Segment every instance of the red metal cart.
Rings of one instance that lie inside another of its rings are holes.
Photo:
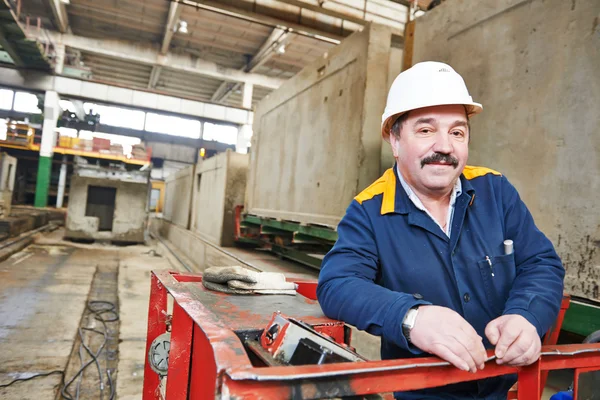
[[[170,350],[166,377],[162,377],[153,369],[146,358],[143,394],[143,400],[160,399],[164,396],[168,400],[225,398],[240,399],[326,398],[394,392],[427,388],[514,373],[518,373],[518,389],[515,398],[525,400],[540,399],[546,374],[549,370],[573,368],[577,378],[580,373],[600,370],[600,344],[576,345],[548,345],[555,342],[560,329],[556,328],[547,335],[541,358],[529,367],[516,368],[488,362],[484,370],[473,374],[458,369],[435,357],[426,358],[294,366],[261,366],[252,358],[244,344],[244,338],[260,335],[271,319],[274,311],[293,316],[340,343],[350,344],[350,330],[341,322],[325,318],[316,300],[316,281],[295,281],[298,285],[298,296],[232,296],[207,290],[201,285],[202,276],[165,271],[152,273],[150,303],[148,318],[147,353],[158,337],[170,330]],[[173,297],[172,315],[167,314],[167,294]],[[566,298],[556,327],[560,327],[568,302]]]

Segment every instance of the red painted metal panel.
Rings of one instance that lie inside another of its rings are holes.
[[[518,374],[518,400],[525,400],[540,399],[541,395],[541,387],[540,383],[541,379],[541,371],[540,360],[528,366],[521,369]]]
[[[199,283],[199,277],[192,275],[180,275],[162,271],[154,274],[149,314],[149,342],[164,330],[164,319],[160,312],[166,307],[165,288],[177,304],[173,322],[173,330],[182,330],[182,334],[173,332],[174,337],[184,337],[183,343],[189,343],[190,324],[194,326],[191,350],[191,368],[185,369],[186,359],[184,354],[168,366],[177,370],[172,375],[184,386],[189,382],[188,399],[211,399],[220,394],[227,394],[234,398],[267,399],[297,397],[333,397],[421,389],[519,372],[519,399],[534,399],[540,395],[542,372],[551,369],[600,367],[600,344],[557,346],[543,346],[541,359],[531,366],[520,369],[494,363],[492,349],[487,353],[490,358],[484,370],[474,374],[462,371],[435,357],[416,359],[373,361],[337,364],[275,367],[253,367],[240,339],[236,334],[236,329],[264,329],[268,321],[263,321],[264,317],[280,308],[290,308],[296,311],[296,315],[290,315],[333,337],[338,341],[343,341],[344,324],[324,317],[314,301],[296,296],[230,296],[208,292]],[[148,384],[155,373],[150,371],[144,383],[144,400],[156,399],[151,390],[155,390],[158,381]],[[177,323],[186,320],[180,314],[188,315],[188,322]],[[168,391],[168,400],[182,397],[173,397]],[[164,286],[161,292],[160,281]]]
[[[166,320],[167,294],[165,288],[153,271],[151,278],[151,287],[149,303],[146,354],[144,373],[143,400],[153,400],[159,398],[159,394],[158,389],[160,381],[159,375],[151,369],[147,356],[153,340],[166,331]]]
[[[570,305],[570,296],[565,293],[562,300],[561,305],[557,319],[555,323],[545,336],[544,340],[543,345],[554,345],[557,343],[560,332],[565,315],[566,312]],[[541,376],[541,380],[540,385],[542,392],[546,384],[547,379],[548,375],[548,371],[542,371]]]
[[[297,289],[297,293],[298,293],[312,300],[317,300],[317,296],[316,292],[317,288],[317,283],[314,281],[308,281],[293,279],[292,281],[298,285]]]
[[[197,324],[194,328],[193,351],[192,360],[190,390],[189,400],[194,400],[215,399],[217,379],[217,366],[215,361],[215,357],[213,349],[209,340]]]
[[[173,306],[172,331],[171,336],[171,344],[169,356],[169,365],[167,379],[166,395],[169,400],[186,400],[188,395],[188,391],[190,371],[190,362],[192,347],[193,322],[181,307],[175,302]]]

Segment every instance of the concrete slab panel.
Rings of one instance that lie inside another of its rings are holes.
[[[245,110],[230,108],[228,108],[224,111],[226,111],[225,115],[225,119],[234,122],[236,122],[240,124],[251,123],[248,116],[249,112]]]
[[[72,95],[82,95],[82,87],[83,81],[65,78],[58,76],[53,79],[55,79],[55,85],[59,86],[64,89],[61,94],[67,95],[71,94]]]
[[[164,218],[183,227],[188,228],[190,221],[190,212],[195,164],[168,176],[165,182],[165,204],[163,212]]]
[[[107,95],[109,99],[119,99],[119,102],[127,103],[131,103],[133,100],[133,95],[134,91],[130,89],[122,88],[118,87],[108,86],[107,91]]]
[[[196,178],[194,182],[194,193],[191,229],[210,242],[220,246],[232,246],[234,234],[234,211],[236,205],[243,205],[246,188],[246,180],[248,169],[248,155],[240,154],[228,150],[226,152],[202,161],[196,166]]]
[[[85,82],[85,81],[81,83],[81,91],[78,95],[85,97],[90,98],[107,101],[110,101],[110,98],[108,96],[108,87],[105,85],[92,82]]]
[[[181,113],[186,114],[197,116],[203,116],[204,114],[204,103],[197,102],[189,100],[183,99],[181,99]]]
[[[181,112],[181,100],[177,98],[171,96],[157,95],[157,101],[161,109],[166,111],[177,112],[175,113]]]
[[[152,93],[148,93],[144,92],[134,91],[133,96],[133,102],[139,106],[144,107],[155,109],[159,108],[158,103],[158,95]]]
[[[267,217],[336,227],[353,197],[377,179],[383,170],[390,166],[381,163],[382,145],[380,130],[381,117],[385,104],[391,43],[391,32],[388,28],[373,24],[368,28],[351,36],[339,45],[304,69],[259,104],[255,114],[246,209],[249,213]]]
[[[538,226],[553,242],[566,267],[565,287],[570,294],[600,300],[600,206],[596,198],[600,190],[600,138],[598,134],[600,94],[600,28],[598,23],[600,2],[593,0],[567,1],[555,0],[483,0],[475,7],[467,0],[455,0],[441,5],[416,21],[414,61],[435,60],[449,63],[463,76],[475,101],[483,103],[483,113],[473,118],[469,164],[483,165],[500,171],[512,182],[529,208]]]
[[[205,104],[204,109],[204,117],[209,118],[220,120],[224,120],[225,116],[226,108],[223,106],[212,104]]]

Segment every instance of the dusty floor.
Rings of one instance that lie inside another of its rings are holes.
[[[97,245],[78,245],[61,241],[62,231],[58,230],[50,234],[38,237],[35,244],[16,254],[0,264],[0,352],[2,360],[0,367],[0,386],[18,378],[25,378],[34,374],[65,370],[69,361],[88,297],[93,277],[99,266],[118,264],[118,282],[113,282],[117,289],[120,309],[120,338],[116,386],[119,399],[140,399],[141,395],[145,349],[146,315],[148,304],[150,270],[167,269],[177,270],[180,266],[167,255],[158,258],[152,250],[159,254],[168,253],[158,245],[121,247]],[[55,399],[56,390],[61,380],[61,374],[55,374],[17,383],[5,388],[0,388],[0,398],[8,400],[34,399],[38,400]],[[88,375],[95,377],[91,366]],[[106,388],[104,398],[109,398]]]

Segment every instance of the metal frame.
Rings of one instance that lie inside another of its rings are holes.
[[[197,295],[190,288],[190,284],[201,287],[202,276],[166,271],[153,272],[151,278],[151,290],[148,319],[147,351],[154,339],[171,327],[171,349],[166,388],[166,400],[193,399],[210,399],[221,396],[234,399],[283,398],[324,398],[420,389],[514,373],[518,374],[517,400],[529,400],[541,397],[545,372],[550,370],[572,368],[578,373],[600,370],[600,344],[543,346],[541,359],[528,367],[518,368],[495,364],[492,350],[488,350],[488,362],[485,369],[474,374],[460,370],[435,357],[333,364],[313,366],[254,367],[242,342],[234,330],[226,325],[208,306],[198,301]],[[349,345],[350,336],[340,333],[344,326],[319,315],[304,317],[304,321],[318,330],[329,330],[329,335]],[[160,399],[160,377],[151,370],[146,360],[143,400]],[[298,285],[299,294],[306,297],[306,302],[316,299],[316,282],[311,280],[294,280]],[[247,311],[228,310],[223,312],[235,314],[236,320],[250,319]],[[167,293],[174,298],[172,320],[167,317]],[[219,307],[224,307],[231,296],[219,293]],[[558,335],[558,328],[547,334],[547,342]]]

